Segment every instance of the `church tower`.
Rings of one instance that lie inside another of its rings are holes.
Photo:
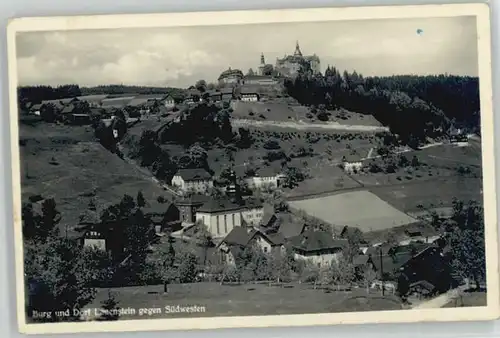
[[[237,181],[236,173],[232,169],[229,180],[230,181],[229,185],[226,188],[226,193],[227,195],[233,203],[240,204],[242,203],[242,199],[240,187]]]
[[[258,75],[262,76],[263,74],[264,76],[265,60],[264,55],[265,54],[261,53],[260,62],[260,64],[258,68]]]
[[[298,57],[302,57],[302,55],[299,44],[298,39],[296,42],[295,52],[294,50],[294,56]]]

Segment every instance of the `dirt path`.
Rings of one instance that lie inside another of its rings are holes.
[[[284,128],[289,128],[301,130],[338,130],[342,131],[365,132],[376,132],[389,131],[388,127],[378,126],[354,125],[344,125],[332,122],[328,123],[321,124],[317,123],[291,122],[267,121],[261,121],[245,119],[233,119],[231,122],[234,127],[246,127],[251,126],[261,128],[271,127]]]
[[[460,296],[461,292],[467,287],[463,286],[462,286],[455,289],[450,290],[447,292],[427,301],[425,301],[413,307],[413,309],[423,309],[440,308],[444,306],[450,302],[451,301]]]

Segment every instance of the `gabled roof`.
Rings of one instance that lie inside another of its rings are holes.
[[[203,204],[198,210],[198,212],[211,213],[225,212],[241,210],[243,206],[236,204],[225,198],[221,198],[219,199],[213,199]]]
[[[246,247],[254,236],[258,233],[254,230],[248,231],[244,228],[239,226],[235,226],[231,231],[222,241],[221,243],[225,243],[229,246],[237,245],[236,246]]]
[[[249,198],[244,201],[245,202],[245,206],[249,209],[263,208],[264,205],[263,205],[262,201],[259,200],[255,198]]]
[[[358,255],[353,258],[353,265],[356,266],[363,266],[367,264],[370,260],[370,257],[367,255]]]
[[[212,177],[205,169],[201,168],[197,168],[195,169],[179,169],[175,175],[176,176],[181,176],[184,181],[205,180],[210,180]]]
[[[285,239],[282,234],[278,233],[265,233],[260,231],[256,234],[259,236],[260,235],[261,236],[273,246],[279,246],[284,244],[285,243]]]
[[[348,244],[347,240],[341,239],[334,239],[330,233],[323,231],[315,231],[309,230],[294,238],[291,240],[294,249],[307,252],[312,252],[330,249],[344,249]]]
[[[277,219],[277,218],[274,212],[274,208],[268,205],[264,205],[264,211],[263,216],[261,222],[260,222],[262,226],[267,227],[272,226],[273,224]]]
[[[286,222],[286,221],[281,223],[278,232],[280,233],[287,239],[293,238],[299,236],[303,232],[305,228],[305,224],[304,223],[292,222]]]
[[[64,108],[61,112],[63,114],[71,113],[75,110],[75,106],[71,104],[65,107]]]

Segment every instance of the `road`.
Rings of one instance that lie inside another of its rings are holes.
[[[245,119],[232,119],[231,124],[232,122],[233,127],[246,127],[251,126],[261,128],[266,128],[270,127],[277,128],[288,128],[302,130],[331,130],[361,132],[378,132],[389,131],[388,127],[378,126],[354,125],[344,125],[332,122],[323,124],[315,123],[294,122],[266,121],[261,121]]]

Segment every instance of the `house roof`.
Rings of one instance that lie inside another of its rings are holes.
[[[397,247],[392,245],[388,243],[383,243],[382,245],[378,246],[369,247],[366,252],[366,255],[379,256],[380,254],[381,251],[382,253],[382,255],[387,255],[392,251],[393,251],[397,249]]]
[[[261,222],[260,222],[262,226],[267,227],[272,225],[271,222],[275,221],[277,218],[274,212],[274,208],[271,207],[273,206],[265,205],[264,206],[264,211],[263,216]]]
[[[243,77],[243,73],[241,70],[237,69],[233,69],[229,68],[221,73],[218,79],[219,80],[223,79],[223,78],[232,76]]]
[[[343,162],[360,162],[366,157],[362,155],[356,152],[356,153],[343,156]]]
[[[204,169],[202,168],[197,168],[195,169],[179,169],[176,174],[176,176],[181,176],[184,181],[205,180],[209,180],[213,177]]]
[[[31,106],[30,110],[39,110],[41,108],[42,104],[41,103],[39,104],[35,104],[32,106]]]
[[[253,95],[251,94],[259,95],[258,90],[256,88],[246,87],[241,87],[240,90],[240,94],[247,95]]]
[[[247,198],[249,199],[245,199],[245,206],[250,209],[263,208],[263,202],[255,198]]]
[[[315,231],[309,230],[294,238],[291,241],[294,248],[302,251],[311,252],[323,250],[328,249],[344,249],[347,245],[347,240],[341,239],[334,239],[330,233],[323,231]]]
[[[283,245],[285,242],[286,241],[282,234],[278,233],[265,233],[261,231],[259,231],[258,234],[259,235],[263,237],[266,240],[273,246],[276,246]]]
[[[223,95],[232,94],[233,94],[233,88],[221,88],[220,91]]]
[[[210,200],[202,205],[198,210],[198,212],[211,213],[223,212],[230,211],[234,211],[242,209],[242,206],[234,203],[229,200],[225,198],[221,198],[219,199],[214,199]]]
[[[439,235],[439,232],[432,228],[431,226],[423,224],[412,224],[407,227],[406,226],[405,232],[408,236],[412,237],[419,236],[425,236],[423,237],[434,236]]]
[[[292,222],[288,222],[286,221],[281,223],[278,232],[280,233],[287,239],[293,238],[298,236],[304,231],[305,225],[304,223]]]
[[[368,255],[358,255],[353,258],[353,265],[356,266],[361,266],[365,265],[369,262],[370,258]]]
[[[187,197],[175,202],[178,205],[201,205],[205,203],[210,200],[210,197],[209,197],[205,195],[198,194],[194,194],[188,197]]]
[[[69,105],[63,108],[62,112],[61,112],[62,114],[71,113],[74,111],[75,107],[75,106],[71,104],[72,105]]]
[[[244,228],[239,226],[235,226],[231,231],[222,241],[221,243],[224,243],[230,246],[237,245],[237,246],[246,247],[252,238],[256,235],[256,231],[254,230],[248,231]]]

